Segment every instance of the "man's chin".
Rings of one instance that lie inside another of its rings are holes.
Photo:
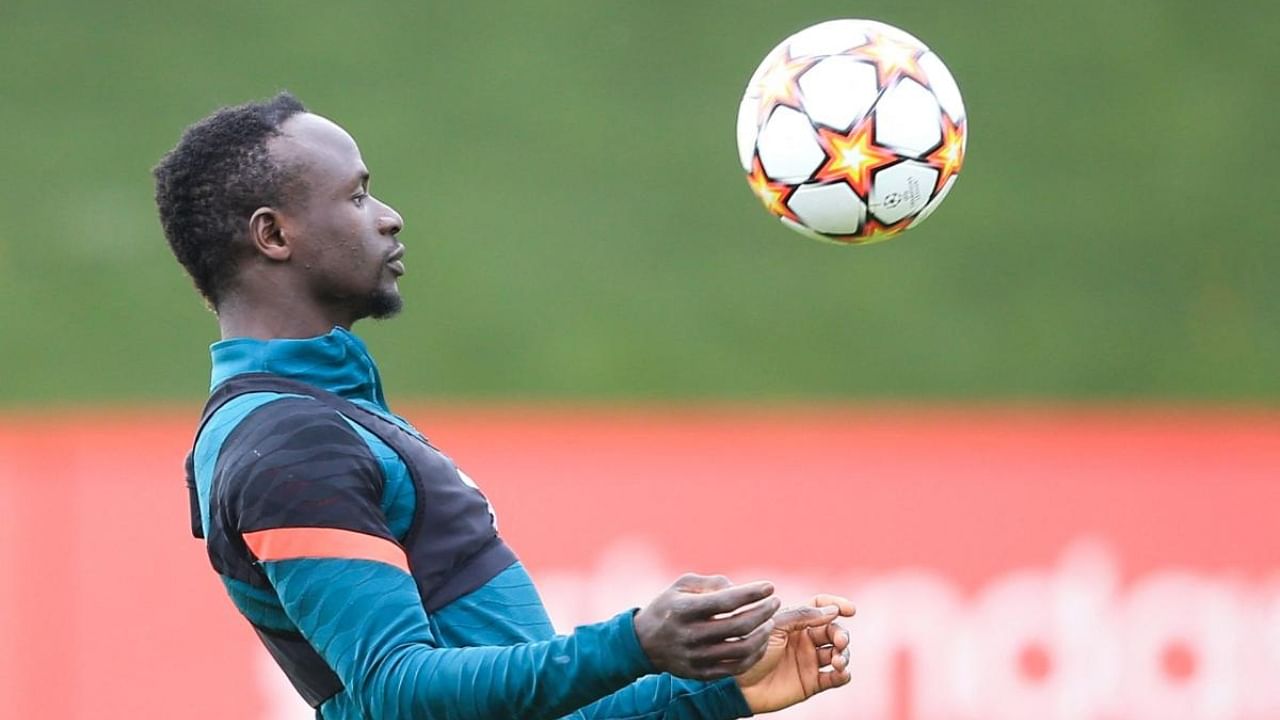
[[[402,297],[396,292],[381,292],[376,292],[371,296],[368,317],[377,320],[388,319],[398,314],[403,306]]]

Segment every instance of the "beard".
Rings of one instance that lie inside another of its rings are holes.
[[[395,291],[380,288],[373,290],[368,299],[368,317],[377,320],[388,319],[399,313],[403,306],[403,300],[399,293]]]

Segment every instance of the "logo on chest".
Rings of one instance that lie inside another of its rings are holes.
[[[492,523],[494,528],[497,529],[498,525],[495,508],[471,477],[462,470],[455,466],[456,473],[463,484],[475,490],[485,500]]]

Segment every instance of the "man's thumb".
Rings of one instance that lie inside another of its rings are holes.
[[[782,609],[774,617],[775,629],[787,631],[799,630],[808,627],[817,627],[831,623],[839,616],[839,607],[832,605],[819,608],[810,606],[795,606]]]

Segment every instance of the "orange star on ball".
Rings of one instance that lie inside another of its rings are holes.
[[[866,200],[869,196],[874,171],[898,161],[899,155],[874,143],[874,122],[869,120],[857,124],[848,134],[822,127],[818,128],[819,138],[827,157],[825,164],[816,172],[815,179],[822,182],[846,181],[862,199]]]
[[[956,124],[944,113],[942,117],[942,141],[938,148],[928,155],[924,160],[939,170],[935,192],[944,187],[947,181],[959,172],[963,164],[966,132],[963,122]]]
[[[859,232],[859,236],[863,238],[864,243],[888,239],[906,230],[913,218],[908,218],[890,225],[883,224],[872,217],[868,217],[865,223]]]
[[[798,218],[786,203],[795,190],[793,186],[772,180],[766,175],[758,155],[753,158],[753,170],[748,176],[748,182],[752,190],[770,212],[779,217],[784,217],[799,222]]]
[[[896,39],[882,33],[871,33],[866,43],[848,51],[849,55],[869,60],[876,66],[879,88],[886,88],[902,77],[909,77],[929,88],[928,76],[918,63],[925,49],[914,44]]]
[[[757,83],[757,88],[760,94],[758,122],[763,122],[775,108],[781,105],[801,110],[802,106],[798,82],[799,76],[816,62],[813,58],[794,59],[785,48],[763,73]]]

